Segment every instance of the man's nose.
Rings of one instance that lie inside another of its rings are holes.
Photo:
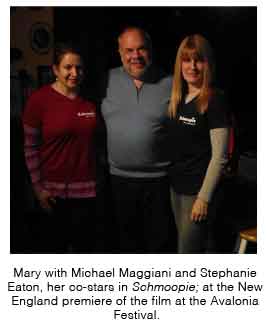
[[[134,50],[132,56],[137,58],[140,57],[140,51],[138,50]]]

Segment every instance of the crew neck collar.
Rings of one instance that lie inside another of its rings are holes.
[[[72,98],[64,94],[57,90],[52,86],[54,84],[50,84],[52,85],[49,85],[50,89],[55,93],[60,96],[65,98],[70,101],[76,101],[79,97],[78,93],[75,97]]]

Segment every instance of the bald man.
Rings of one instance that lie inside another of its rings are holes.
[[[152,65],[152,46],[150,37],[145,31],[137,27],[127,27],[118,37],[119,52],[122,64],[119,68],[112,69],[109,73],[106,95],[102,103],[102,114],[106,124],[107,134],[108,159],[110,168],[113,206],[115,213],[115,219],[114,236],[118,236],[115,242],[117,252],[128,253],[162,253],[171,251],[171,243],[174,227],[169,198],[169,185],[167,175],[168,166],[166,138],[164,123],[167,118],[167,110],[171,89],[172,79],[159,69]]]

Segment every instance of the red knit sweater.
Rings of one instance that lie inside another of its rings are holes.
[[[36,190],[45,189],[51,192],[52,196],[59,196],[65,198],[82,198],[95,196],[95,161],[94,138],[96,123],[96,110],[94,104],[85,100],[80,97],[74,99],[70,99],[56,91],[50,85],[43,87],[32,94],[28,101],[23,115],[23,119],[25,135],[25,152],[26,162],[32,179],[33,185]]]

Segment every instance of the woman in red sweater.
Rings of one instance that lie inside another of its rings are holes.
[[[34,191],[45,216],[45,225],[42,230],[46,240],[45,245],[40,251],[61,253],[70,252],[94,252],[96,225],[95,203],[96,191],[94,138],[96,127],[96,109],[94,104],[82,98],[79,93],[81,84],[84,74],[84,67],[80,52],[74,45],[61,44],[56,47],[53,70],[56,80],[50,85],[44,86],[32,94],[28,101],[24,112],[23,119],[25,138],[25,156],[27,165],[31,178]]]

